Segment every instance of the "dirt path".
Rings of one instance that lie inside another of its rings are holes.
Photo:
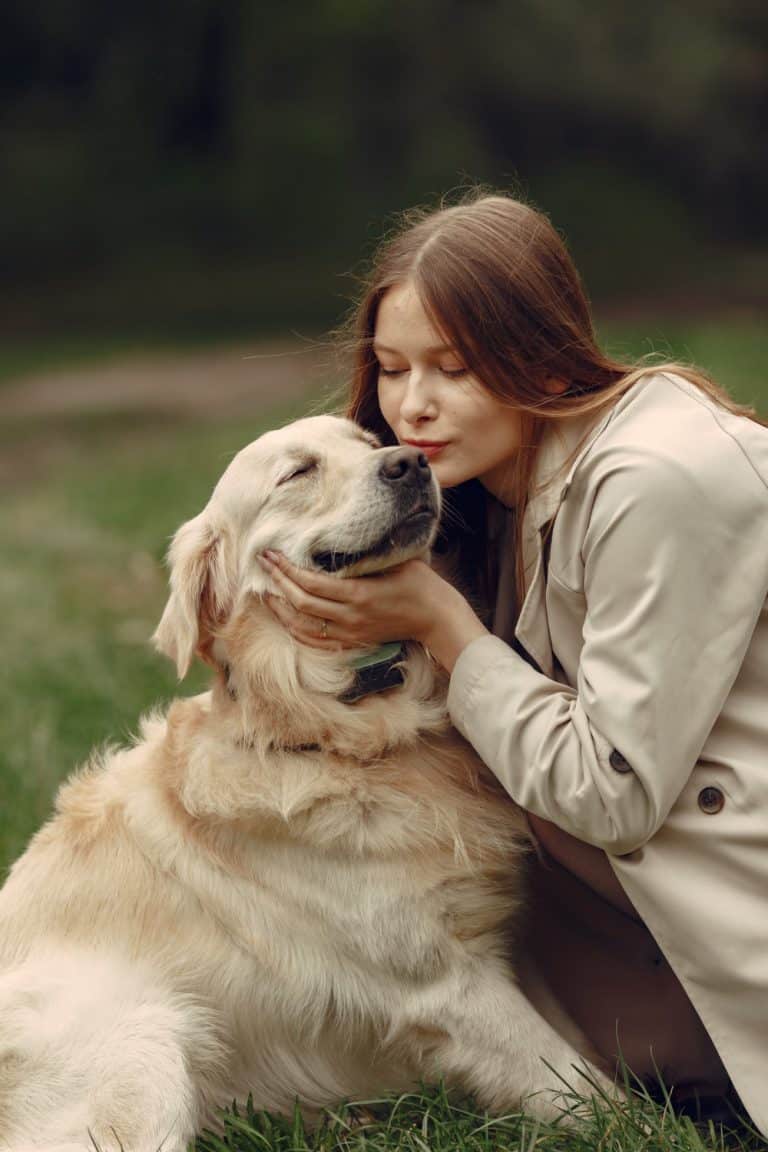
[[[289,344],[271,343],[219,348],[181,354],[151,352],[112,359],[95,364],[28,375],[6,384],[0,390],[0,421],[10,418],[49,418],[80,413],[137,412],[160,412],[195,417],[229,418],[307,396],[313,399],[329,392],[339,378],[330,349],[311,342]]]
[[[108,433],[115,452],[127,444],[133,449],[170,434],[175,422],[210,424],[252,420],[270,410],[295,405],[297,411],[316,411],[337,387],[342,374],[331,350],[315,342],[217,346],[188,352],[156,351],[111,357],[96,362],[30,374],[4,382],[0,390],[0,491],[10,492],[21,488],[50,484],[84,449],[80,431],[89,417],[113,418]]]

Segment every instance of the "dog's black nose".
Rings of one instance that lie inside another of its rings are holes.
[[[426,456],[416,448],[408,446],[399,448],[387,454],[386,458],[380,466],[380,476],[387,483],[394,484],[422,482],[428,477],[430,469]]]

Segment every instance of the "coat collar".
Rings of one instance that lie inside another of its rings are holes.
[[[528,503],[523,517],[522,542],[525,565],[525,581],[524,596],[514,630],[514,637],[546,675],[552,678],[554,674],[554,663],[546,609],[546,553],[543,545],[559,509],[566,496],[577,468],[613,415],[615,409],[610,409],[607,413],[561,422],[562,426],[548,426],[539,450]]]
[[[553,518],[566,494],[577,468],[597,437],[615,413],[613,408],[606,412],[547,425],[538,453],[531,486],[531,495],[527,505],[524,519],[532,524],[538,532]]]

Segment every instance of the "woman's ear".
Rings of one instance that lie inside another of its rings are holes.
[[[544,389],[547,394],[555,396],[564,394],[567,390],[569,386],[567,382],[555,377],[549,377],[544,382]]]
[[[180,680],[186,675],[196,651],[205,650],[210,642],[212,626],[226,614],[232,602],[234,591],[230,565],[226,563],[224,535],[214,529],[206,511],[182,525],[173,538],[168,555],[171,593],[158,626],[152,638],[156,648],[175,662]]]

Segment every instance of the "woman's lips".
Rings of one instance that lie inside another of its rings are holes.
[[[404,442],[418,449],[428,459],[432,459],[446,447],[449,442],[420,442],[408,440]]]

